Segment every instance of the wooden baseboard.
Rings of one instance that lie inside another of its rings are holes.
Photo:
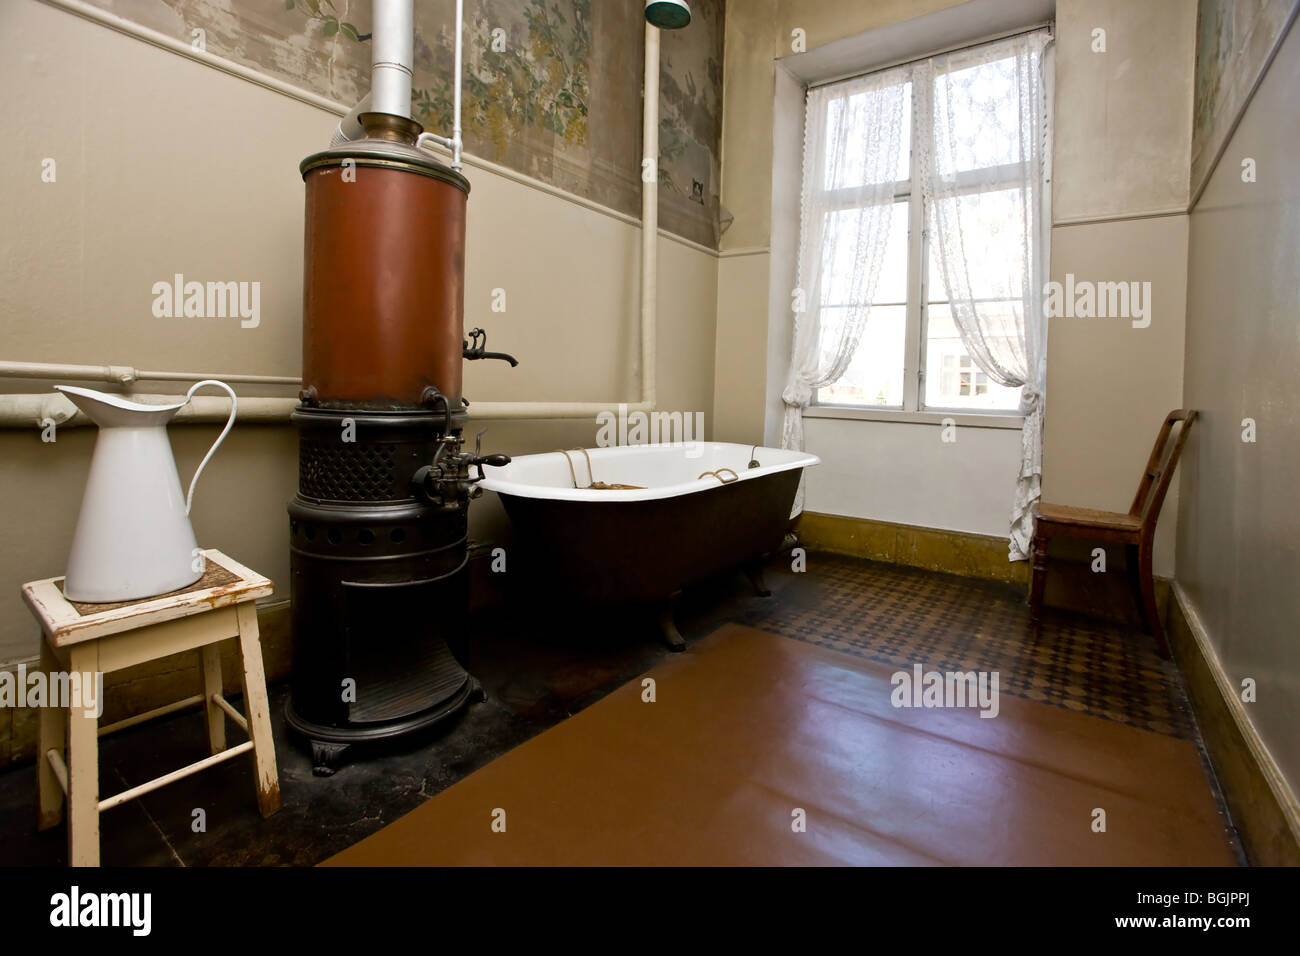
[[[984,579],[1024,585],[1028,583],[1028,562],[1012,562],[1008,560],[1008,544],[1006,538],[906,525],[868,519],[805,511],[800,516],[796,527],[804,548]]]
[[[796,524],[802,543],[807,549],[847,555],[974,578],[1029,587],[1029,561],[1008,561],[1008,540],[1004,537],[921,527],[867,519],[804,511]],[[1140,617],[1123,568],[1124,549],[1114,547],[1108,574],[1092,573],[1090,550],[1082,542],[1054,541],[1044,604],[1137,626]],[[1155,583],[1157,605],[1163,620],[1168,602],[1169,580],[1157,577]]]
[[[1227,806],[1251,864],[1300,866],[1300,803],[1255,728],[1235,682],[1225,672],[1197,610],[1181,587],[1175,582],[1168,617],[1169,642]]]
[[[106,724],[145,712],[200,692],[201,686],[196,651],[148,662],[137,667],[111,673],[105,676],[105,708],[101,720]],[[268,683],[286,679],[291,672],[292,656],[289,601],[282,601],[258,606],[258,619],[264,666]],[[37,746],[39,708],[0,708],[0,767],[34,758]],[[238,654],[235,640],[231,639],[222,644],[223,671],[227,693],[238,694],[240,686]],[[27,666],[35,668],[37,661],[33,659]]]

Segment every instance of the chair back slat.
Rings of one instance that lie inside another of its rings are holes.
[[[1179,409],[1170,412],[1165,418],[1145,468],[1130,510],[1130,515],[1141,517],[1143,533],[1150,533],[1154,528],[1191,427],[1197,416],[1197,410]],[[1180,424],[1178,431],[1174,435],[1174,427]]]

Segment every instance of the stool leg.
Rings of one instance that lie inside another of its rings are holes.
[[[277,768],[269,716],[269,710],[255,605],[251,600],[239,605],[237,609],[245,707],[250,735],[253,742],[259,809],[263,817],[269,817],[281,807],[281,800]]]
[[[92,710],[72,707],[68,716],[68,816],[69,864],[73,866],[99,866],[98,718]],[[98,649],[92,640],[88,646],[73,647],[70,654],[70,667],[72,671],[92,674],[98,671]]]
[[[47,753],[52,749],[66,760],[68,723],[66,710],[57,706],[47,706],[40,709],[39,724],[37,770],[38,776],[38,830],[46,830],[56,825],[62,820],[65,801],[65,795],[57,777],[47,758]],[[42,635],[40,653],[40,668],[48,676],[59,669],[58,657]]]
[[[200,666],[204,697],[210,752],[215,755],[226,749],[225,714],[213,699],[214,695],[221,695],[223,691],[222,669],[219,642],[203,646],[200,650]]]

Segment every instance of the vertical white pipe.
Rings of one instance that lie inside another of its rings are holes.
[[[456,31],[454,65],[455,76],[452,145],[453,159],[452,168],[458,170],[462,168],[462,85],[463,63],[462,57],[463,27],[463,0],[456,0],[456,10],[455,27]]]
[[[647,22],[645,30],[645,64],[643,104],[642,221],[641,275],[641,354],[642,401],[653,409],[656,404],[656,344],[657,284],[659,115],[660,30]]]
[[[375,0],[373,8],[371,107],[373,111],[410,118],[411,106],[414,25],[413,0]]]

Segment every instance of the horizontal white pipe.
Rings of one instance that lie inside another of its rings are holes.
[[[126,366],[101,366],[52,363],[0,362],[0,378],[55,379],[70,379],[130,385],[138,381],[167,381],[190,382],[213,378],[236,384],[255,384],[300,385],[300,378],[287,376],[159,371],[148,371]]]
[[[454,143],[452,139],[433,133],[425,132],[420,134],[417,140],[417,146],[424,148],[428,146],[429,142],[437,145],[450,150],[454,150]]]
[[[52,422],[59,427],[79,427],[93,424],[92,420],[59,392],[44,394],[0,394],[0,427],[40,429]],[[237,420],[240,424],[288,422],[290,413],[299,403],[297,398],[253,398],[239,399]],[[229,416],[230,404],[229,398],[213,396],[196,396],[177,412],[172,421],[183,423],[226,422]],[[129,398],[147,404],[171,404],[179,400],[177,395],[133,394]]]
[[[527,420],[550,419],[593,419],[602,412],[617,412],[621,409],[631,412],[636,411],[648,412],[654,410],[653,403],[642,401],[634,403],[574,402],[541,403],[537,402],[475,402],[470,405],[468,413],[470,420]]]
[[[595,419],[601,412],[616,412],[621,408],[628,412],[649,412],[655,409],[650,403],[557,402],[553,403],[521,402],[476,402],[468,409],[471,421],[502,420]],[[42,394],[0,394],[0,428],[40,428],[52,420],[58,427],[83,427],[94,423],[59,392]],[[292,411],[299,403],[297,398],[240,397],[236,423],[288,423]],[[229,400],[218,396],[195,396],[188,405],[178,411],[173,421],[180,423],[226,422],[229,414]],[[130,399],[148,404],[174,403],[178,396],[132,394]]]

